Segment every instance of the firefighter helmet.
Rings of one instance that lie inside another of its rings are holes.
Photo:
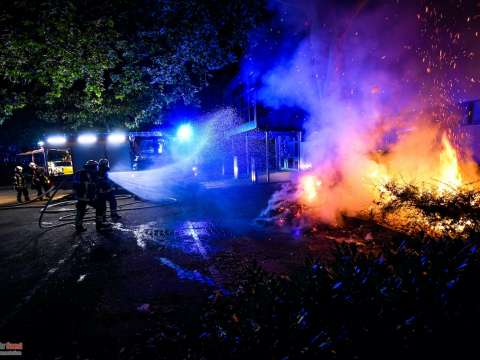
[[[23,171],[23,167],[21,166],[16,166],[15,168],[15,172],[18,173],[22,173]]]
[[[100,158],[98,165],[100,169],[108,170],[110,168],[109,165],[109,160],[106,158],[102,158],[101,160]]]
[[[38,168],[37,167],[37,166],[34,162],[30,162],[29,164],[29,168],[34,169]]]
[[[84,165],[84,169],[88,171],[98,171],[98,162],[94,160],[88,160]]]

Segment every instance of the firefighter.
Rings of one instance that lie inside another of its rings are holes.
[[[101,195],[99,187],[98,166],[98,162],[94,160],[88,160],[85,164],[83,169],[79,171],[75,174],[74,185],[74,192],[77,200],[75,226],[77,232],[82,232],[87,230],[83,225],[83,220],[87,210],[88,205],[95,208],[95,215],[96,229],[100,231],[109,229],[109,225],[103,221],[103,216],[105,212],[106,203]]]
[[[22,166],[16,166],[15,168],[14,181],[14,188],[17,192],[17,202],[20,203],[22,202],[22,193],[26,202],[30,201],[29,194],[25,177],[23,173],[23,169]]]
[[[108,173],[110,169],[108,159],[103,158],[99,160],[99,184],[101,195],[109,205],[111,219],[114,221],[119,221],[121,218],[117,211],[117,202],[115,197],[114,188],[112,183],[108,176]],[[104,217],[104,221],[106,221],[106,211]]]
[[[30,162],[29,166],[32,172],[32,189],[37,191],[37,197],[39,200],[43,200],[43,193],[48,191],[50,187],[50,181],[45,173],[45,169],[41,166],[37,166],[34,162]],[[49,197],[48,193],[46,196]]]

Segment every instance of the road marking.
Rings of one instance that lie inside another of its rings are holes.
[[[197,270],[187,270],[172,262],[171,260],[164,257],[157,257],[156,259],[162,263],[165,266],[175,271],[178,278],[184,280],[188,280],[195,281],[206,284],[212,286],[216,285],[215,280],[209,277],[202,274]]]
[[[204,259],[208,259],[208,254],[200,239],[199,235],[194,227],[192,222],[188,221],[187,224],[188,230],[188,234],[193,238],[195,246],[200,254]]]

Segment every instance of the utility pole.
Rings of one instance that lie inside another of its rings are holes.
[[[298,134],[298,171],[302,170],[301,169],[302,157],[302,131],[299,131]]]
[[[270,178],[269,159],[269,145],[268,147],[269,137],[268,130],[266,130],[265,133],[265,152],[266,170],[266,180],[268,184],[270,182]]]

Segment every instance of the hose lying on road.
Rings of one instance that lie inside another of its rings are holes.
[[[42,229],[51,229],[61,227],[67,225],[72,225],[76,223],[73,220],[75,216],[76,208],[74,207],[55,209],[60,206],[68,206],[76,204],[76,200],[71,200],[55,202],[51,203],[56,192],[54,192],[53,196],[50,198],[40,212],[40,216],[38,222],[38,226]],[[118,206],[117,212],[122,212],[126,211],[139,210],[167,206],[177,202],[176,198],[166,198],[164,201],[145,205],[125,208],[127,206],[138,204],[146,204],[146,202],[139,200],[135,200]],[[57,214],[60,213],[72,213],[58,217],[56,223],[43,222],[43,218],[45,214]],[[117,200],[136,198],[132,195],[128,194],[129,195],[116,195]],[[96,216],[85,216],[84,221],[94,220]],[[87,214],[92,210],[88,207]]]
[[[64,180],[57,185],[52,187],[44,193],[33,198],[28,201],[20,203],[9,205],[0,206],[0,210],[23,209],[39,208],[43,208],[45,206],[43,205],[27,205],[36,201],[41,198],[46,197],[49,199],[47,203],[54,197],[58,190],[62,187],[66,180],[65,178]],[[70,195],[66,195],[64,198],[69,196]]]
[[[59,199],[53,200],[58,191],[64,184],[66,180],[65,178],[61,183],[51,188],[43,194],[32,199],[26,202],[10,205],[0,206],[0,210],[9,210],[32,209],[36,208],[41,209],[38,221],[38,226],[42,229],[51,229],[75,223],[73,219],[75,215],[76,207],[63,208],[57,209],[61,206],[67,206],[76,204],[76,200],[73,200],[72,194],[67,194]],[[146,204],[146,202],[141,200],[136,200],[134,195],[128,194],[126,195],[117,195],[116,200],[129,199],[135,199],[135,200],[119,206],[117,210],[119,212],[146,209],[167,206],[178,201],[174,198],[167,198],[161,202],[151,203],[147,205],[130,207],[128,206],[139,204]],[[66,213],[67,212],[71,212],[74,214],[71,214],[60,216],[55,224],[49,223],[43,221],[45,214]],[[42,197],[47,197],[48,200],[45,205],[28,205]],[[93,216],[87,216],[83,219],[87,221],[96,219]],[[90,212],[90,207],[86,213]]]

